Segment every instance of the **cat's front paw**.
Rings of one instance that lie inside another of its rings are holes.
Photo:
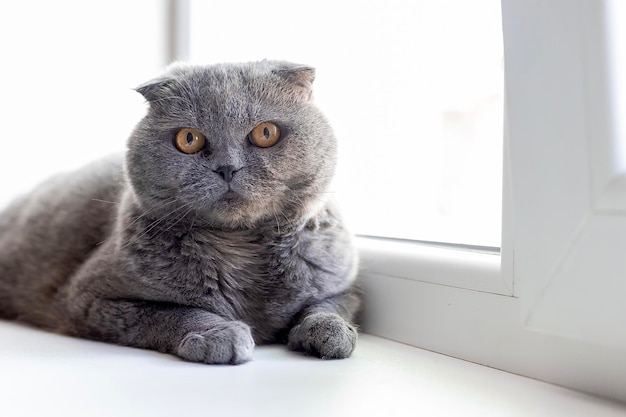
[[[288,338],[288,347],[293,350],[302,351],[312,355],[317,356],[323,359],[341,359],[349,357],[353,351],[357,340],[357,329],[338,315],[331,313],[315,313],[305,318],[302,323],[291,329]]]
[[[249,361],[252,357],[254,343],[249,326],[242,322],[238,321],[230,321],[228,322],[219,323],[208,329],[201,332],[190,332],[184,337],[177,347],[176,354],[185,360],[210,364],[240,364]]]

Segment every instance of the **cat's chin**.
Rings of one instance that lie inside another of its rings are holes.
[[[239,193],[229,190],[223,194],[211,203],[209,216],[212,224],[229,229],[233,229],[248,228],[254,226],[262,216],[263,209],[256,204]]]

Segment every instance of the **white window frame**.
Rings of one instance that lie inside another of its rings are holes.
[[[362,237],[356,240],[362,257],[361,277],[365,292],[363,331],[478,363],[608,397],[626,402],[626,289],[618,277],[626,275],[626,256],[619,256],[617,248],[626,248],[626,174],[618,164],[608,164],[621,144],[615,128],[608,117],[612,95],[605,47],[606,9],[603,0],[502,0],[506,80],[505,84],[504,177],[502,247],[499,255],[482,251],[468,251],[448,246]],[[170,0],[173,4],[186,5],[186,0]],[[603,272],[600,276],[589,276],[593,269]]]
[[[364,331],[493,367],[621,400],[626,400],[626,278],[626,257],[618,252],[626,250],[626,185],[624,168],[611,162],[622,144],[616,124],[610,118],[610,103],[614,102],[606,43],[607,6],[599,0],[502,0],[506,66],[505,169],[502,255],[499,269],[483,254],[474,254],[474,263],[462,261],[450,250],[428,248],[428,255],[416,244],[397,244],[393,249],[383,243],[361,242],[364,267],[365,302]]]

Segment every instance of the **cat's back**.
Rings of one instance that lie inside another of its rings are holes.
[[[0,213],[0,317],[17,318],[31,314],[47,315],[46,307],[69,277],[102,242],[107,239],[114,225],[116,208],[123,185],[122,157],[114,156],[94,163],[76,171],[57,175],[15,201]],[[46,327],[46,323],[39,323]]]

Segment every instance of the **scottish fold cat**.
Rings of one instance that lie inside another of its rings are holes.
[[[137,88],[149,103],[149,110],[129,137],[125,158],[110,158],[52,179],[13,203],[0,216],[0,316],[69,335],[171,353],[186,360],[216,364],[240,364],[251,359],[255,344],[286,343],[290,349],[325,358],[346,358],[353,352],[358,334],[352,321],[360,303],[355,279],[357,261],[351,238],[329,197],[328,188],[336,163],[336,144],[331,127],[312,101],[313,68],[280,61],[261,62],[204,66],[173,64],[162,76]]]

